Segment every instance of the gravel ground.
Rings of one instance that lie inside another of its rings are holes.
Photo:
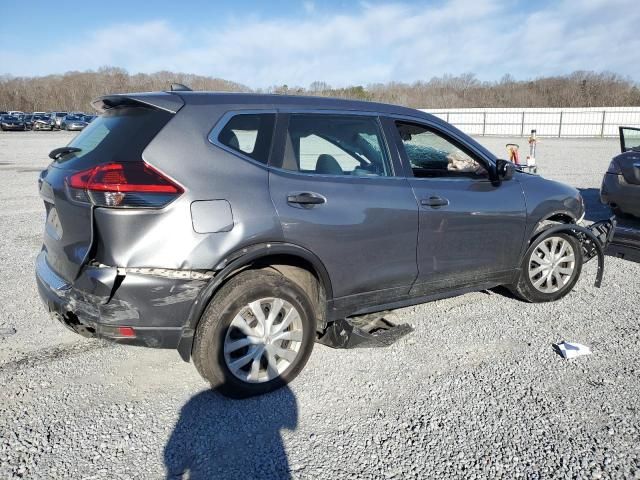
[[[48,318],[38,299],[32,267],[42,238],[43,208],[36,192],[37,172],[48,163],[46,152],[69,141],[70,133],[0,133],[0,259],[3,290],[0,305],[0,478],[163,478],[189,470],[192,478],[391,478],[640,477],[640,305],[637,300],[640,265],[609,257],[602,289],[593,288],[595,264],[588,264],[573,293],[558,303],[529,305],[494,291],[480,292],[396,311],[401,319],[414,325],[416,331],[387,349],[340,351],[317,345],[307,367],[291,387],[251,400],[233,401],[207,389],[191,364],[183,363],[175,352],[116,346],[75,336]],[[594,200],[605,168],[618,147],[617,140],[575,140],[543,139],[538,151],[540,172],[583,189],[593,218],[606,213]],[[552,344],[565,339],[589,344],[594,354],[567,362],[553,353]],[[484,138],[479,140],[501,155],[508,139]]]

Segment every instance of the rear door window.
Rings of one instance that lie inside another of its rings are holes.
[[[240,113],[230,117],[221,130],[215,129],[210,136],[211,143],[217,143],[261,163],[266,164],[268,161],[275,122],[275,113]]]
[[[392,176],[392,172],[379,125],[376,117],[367,115],[315,114],[290,114],[285,141],[284,155],[277,167],[308,174],[371,177]]]

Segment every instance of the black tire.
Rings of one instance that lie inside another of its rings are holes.
[[[266,393],[278,389],[293,380],[304,367],[312,351],[315,340],[315,319],[313,305],[307,295],[298,285],[279,273],[268,269],[244,271],[231,278],[214,296],[202,316],[196,330],[192,352],[194,363],[201,376],[209,382],[213,388],[226,396],[234,398],[245,398]],[[297,310],[302,324],[302,340],[296,357],[280,375],[273,379],[259,383],[252,383],[242,380],[233,374],[227,365],[224,354],[224,343],[231,323],[239,312],[251,302],[268,297],[282,298]]]
[[[535,303],[549,302],[558,300],[564,297],[572,290],[580,276],[583,263],[583,256],[582,247],[579,241],[573,236],[563,233],[557,233],[552,237],[559,237],[569,242],[574,252],[574,260],[575,264],[570,277],[566,284],[557,291],[550,293],[543,292],[535,287],[529,275],[529,267],[531,262],[531,258],[539,244],[546,240],[535,239],[527,251],[522,262],[518,279],[516,283],[507,287],[514,295],[523,300],[528,302]]]

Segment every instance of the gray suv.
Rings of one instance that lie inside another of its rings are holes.
[[[534,302],[555,301],[570,292],[579,277],[583,261],[602,252],[590,231],[576,224],[584,214],[583,200],[575,188],[519,171],[452,126],[428,114],[391,105],[322,98],[176,91],[104,96],[93,103],[102,114],[67,145],[49,153],[54,162],[40,175],[39,190],[46,209],[44,244],[36,265],[39,292],[50,314],[76,333],[142,346],[177,349],[185,361],[192,359],[201,375],[226,395],[241,397],[268,392],[292,380],[303,368],[315,344],[336,322],[353,317],[502,285],[524,300]]]

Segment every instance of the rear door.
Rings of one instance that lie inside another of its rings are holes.
[[[87,259],[93,240],[92,206],[83,190],[76,191],[68,186],[68,179],[75,173],[88,170],[98,165],[113,162],[139,162],[142,158],[142,152],[157,133],[171,118],[172,114],[157,109],[138,107],[110,109],[95,120],[67,145],[80,150],[62,155],[51,163],[48,168],[41,173],[39,181],[40,193],[45,205],[46,219],[43,245],[48,265],[67,281],[72,282]]]
[[[518,265],[526,224],[526,212],[523,191],[516,178],[504,182],[499,186],[493,185],[489,178],[490,161],[460,139],[452,136],[435,125],[399,119],[389,119],[386,127],[395,134],[395,140],[420,209],[420,218],[417,256],[419,273],[411,295],[431,294],[488,282],[501,283],[510,279]]]
[[[417,205],[407,179],[397,174],[398,165],[393,165],[377,115],[313,112],[280,113],[278,123],[278,139],[270,172],[270,193],[281,223],[285,240],[306,248],[318,256],[331,276],[334,298],[343,297],[348,304],[359,306],[378,304],[407,293],[417,274],[415,251],[418,225]]]

